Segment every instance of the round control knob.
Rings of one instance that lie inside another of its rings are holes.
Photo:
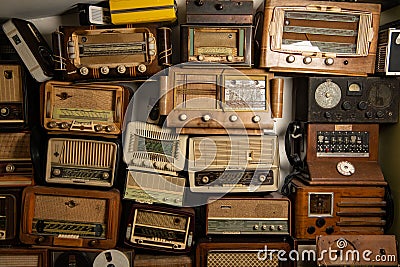
[[[56,168],[52,170],[52,174],[56,176],[59,176],[61,174],[61,170],[57,168]]]
[[[262,225],[261,229],[264,230],[268,229],[267,228],[267,226],[266,225]]]
[[[0,115],[6,117],[4,116],[8,116],[10,112],[9,108],[5,107],[4,107],[0,109]]]
[[[196,58],[200,61],[204,61],[204,56],[202,55],[200,55]]]
[[[238,119],[239,118],[235,115],[231,115],[229,118],[230,121],[232,122],[236,122]]]
[[[291,55],[287,56],[286,59],[287,63],[293,63],[295,60],[295,56]]]
[[[47,124],[48,128],[53,128],[57,127],[57,123],[55,121],[51,121]]]
[[[134,158],[135,159],[131,159],[133,160],[131,161],[133,165],[138,166],[140,166],[142,162],[141,161],[140,159]]]
[[[307,229],[307,233],[309,234],[313,234],[315,231],[316,230],[314,226],[309,226]]]
[[[104,66],[100,68],[100,70],[101,74],[106,75],[109,73],[109,68],[106,66]]]
[[[103,172],[102,177],[103,180],[107,180],[110,176],[109,173],[105,172]]]
[[[166,202],[170,200],[169,199],[168,197],[164,197],[163,200],[164,201]]]
[[[169,163],[166,163],[164,166],[165,169],[170,171],[174,171],[175,170],[173,164]]]
[[[223,10],[223,5],[221,4],[216,4],[215,7],[216,10]]]
[[[147,68],[144,64],[140,64],[139,66],[138,64],[138,71],[142,73],[144,73],[147,69]]]
[[[103,127],[103,126],[99,124],[94,126],[94,130],[97,132],[102,131]]]
[[[89,69],[87,67],[83,67],[81,68],[80,69],[80,74],[85,76],[89,74]]]
[[[179,199],[178,197],[176,200],[175,198],[175,203],[180,203],[181,201],[180,197]]]
[[[261,121],[261,117],[257,115],[253,117],[252,120],[254,123],[259,123]]]
[[[105,127],[105,131],[107,132],[111,132],[115,131],[115,127],[113,125],[109,125]]]
[[[153,167],[152,161],[150,160],[143,160],[143,165],[149,168]]]
[[[365,116],[368,118],[372,118],[373,116],[372,112],[369,111],[365,113]]]
[[[274,231],[275,230],[275,226],[271,225],[269,228],[270,231]]]
[[[123,65],[119,65],[117,68],[117,72],[121,74],[125,73],[126,71],[126,67]]]
[[[311,63],[312,63],[312,58],[308,56],[303,58],[303,63],[307,65]]]
[[[70,125],[66,122],[63,122],[58,126],[62,129],[67,129],[69,126]]]
[[[377,111],[376,116],[379,118],[383,118],[384,116],[384,112],[382,111]]]
[[[144,240],[141,239],[137,240],[138,245],[139,244],[142,244],[144,242],[142,241]]]
[[[195,3],[197,6],[201,6],[204,5],[204,1],[200,0],[196,0]]]
[[[207,184],[209,181],[209,177],[207,176],[203,176],[201,180],[203,182],[201,183]]]
[[[180,246],[178,244],[174,244],[173,247],[173,249],[178,249]]]
[[[330,235],[331,234],[334,232],[334,228],[331,226],[330,226],[326,228],[325,232]]]
[[[334,64],[334,59],[329,57],[330,58],[326,58],[324,62],[326,65],[330,66]]]
[[[360,101],[357,106],[358,108],[358,109],[362,110],[366,110],[368,106],[368,103],[365,101]]]
[[[15,166],[12,164],[10,163],[6,165],[5,170],[7,173],[11,173],[15,171]]]
[[[324,218],[318,218],[316,221],[316,226],[320,228],[324,226],[326,222]]]
[[[203,115],[202,120],[205,122],[207,122],[211,120],[211,116],[207,114],[205,115]]]
[[[90,240],[88,243],[89,246],[92,247],[96,247],[94,246],[98,245],[99,242],[96,240]]]
[[[280,225],[277,227],[278,231],[282,231],[283,229],[283,227],[284,226]]]
[[[228,62],[232,62],[233,60],[233,56],[229,55],[226,57]]]
[[[254,225],[253,228],[253,230],[258,230],[259,228],[259,226],[258,225]]]
[[[179,120],[182,121],[188,120],[186,119],[188,118],[186,114],[180,114],[179,116]]]
[[[346,110],[350,110],[351,108],[351,103],[348,101],[344,101],[342,104],[342,109]]]
[[[266,176],[264,175],[260,175],[259,177],[259,181],[262,182],[264,182],[266,180]]]
[[[35,242],[36,244],[40,244],[45,241],[45,237],[41,236],[37,238],[36,237]]]
[[[324,117],[328,119],[332,117],[332,116],[331,112],[325,112],[324,115]]]

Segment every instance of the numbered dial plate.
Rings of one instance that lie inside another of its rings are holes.
[[[389,84],[384,83],[380,82],[382,83],[373,83],[371,87],[368,94],[368,99],[372,106],[378,108],[383,108],[387,107],[391,104],[392,100],[392,89],[387,85]]]
[[[335,83],[328,79],[328,80],[324,82],[319,85],[318,86],[315,91],[315,100],[318,105],[323,108],[328,109],[332,108],[336,106],[337,106],[340,101],[341,97],[341,90],[339,86]]]
[[[340,174],[345,176],[349,176],[355,173],[355,168],[353,164],[348,161],[340,161],[337,165],[337,169]]]

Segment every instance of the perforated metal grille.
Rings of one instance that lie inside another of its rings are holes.
[[[272,253],[272,258],[270,259],[267,257],[267,259],[263,260],[264,254],[261,253],[260,257],[258,257],[258,251],[209,251],[207,255],[207,267],[278,267],[279,263],[278,258],[276,253]],[[271,254],[267,252],[267,256]]]
[[[140,224],[144,225],[160,227],[172,229],[185,230],[188,220],[188,218],[184,216],[178,215],[169,214],[160,212],[152,211],[141,210],[137,210],[136,224]]]

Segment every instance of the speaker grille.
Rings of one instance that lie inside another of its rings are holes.
[[[31,156],[30,155],[30,135],[27,133],[0,133],[0,160],[30,160]]]
[[[0,102],[23,102],[23,97],[21,81],[21,70],[19,65],[0,65]]]
[[[207,255],[207,267],[278,267],[279,263],[277,253],[272,253],[272,259],[262,260],[263,253],[259,260],[258,255],[258,251],[214,251],[210,250]],[[267,253],[268,255],[271,253]]]
[[[161,212],[141,210],[137,210],[136,219],[135,224],[139,224],[149,226],[153,226],[157,228],[166,228],[180,230],[185,230],[187,226],[188,220],[186,216],[170,214]]]
[[[0,267],[38,267],[39,265],[39,256],[37,255],[24,255],[17,254],[13,255],[0,255]]]

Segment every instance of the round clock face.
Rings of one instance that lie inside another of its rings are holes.
[[[340,161],[337,165],[337,169],[339,173],[345,176],[349,176],[355,173],[355,168],[353,164],[348,161]]]
[[[315,91],[315,100],[318,105],[323,108],[328,109],[335,107],[340,102],[341,96],[341,90],[339,86],[335,83],[330,80],[328,80],[318,85],[318,86]]]
[[[392,91],[390,87],[386,84],[381,82],[379,83],[373,83],[368,93],[368,99],[372,106],[378,108],[383,108],[387,107],[391,104],[392,100]]]

